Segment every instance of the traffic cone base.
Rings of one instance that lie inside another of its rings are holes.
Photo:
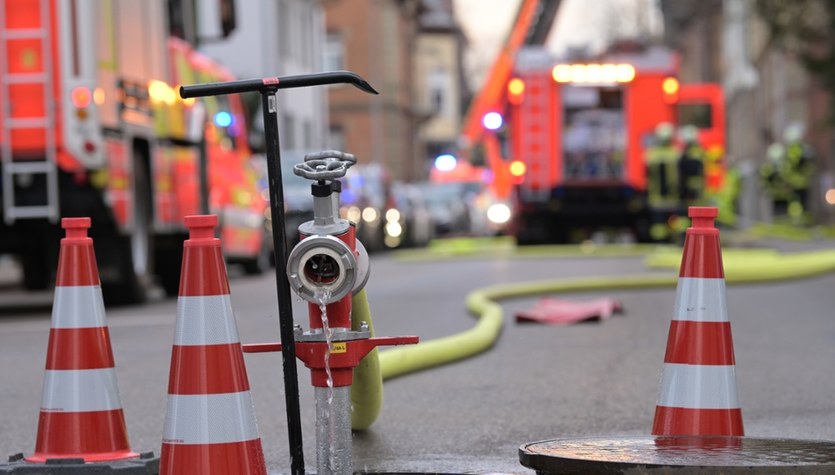
[[[739,434],[743,433],[741,409],[694,409],[678,407],[669,407],[657,406],[653,426],[652,433],[657,435],[662,434],[685,434],[700,435],[727,434],[732,433]]]
[[[700,435],[735,434],[742,432],[742,421],[735,381],[735,366],[713,365],[709,363],[691,364],[680,364],[666,363],[663,368],[662,386],[653,424],[653,434]]]
[[[58,427],[73,428],[73,430],[62,431],[48,440],[37,445],[35,454],[25,458],[29,462],[44,463],[47,459],[64,458],[74,458],[77,454],[87,462],[113,461],[139,457],[139,453],[131,452],[127,438],[122,409],[108,411],[88,411],[83,413],[41,412],[39,419],[39,426],[46,427]],[[100,447],[115,447],[114,451],[104,452]],[[100,428],[110,428],[115,430],[101,432]]]
[[[25,459],[29,462],[42,462],[54,458],[81,458],[88,462],[113,461],[137,457],[140,455],[130,450],[124,416],[119,395],[115,368],[92,241],[86,234],[90,224],[90,218],[65,218],[62,223],[67,235],[61,241],[57,276],[35,453]]]
[[[165,469],[170,473],[267,473],[258,470],[265,462],[252,408],[250,393],[246,392],[203,395],[169,395],[161,458],[166,461]]]
[[[162,446],[162,456],[169,462],[164,466],[168,473],[176,474],[185,473],[193,473],[197,474],[206,473],[231,474],[244,473],[256,475],[266,475],[267,473],[264,468],[264,457],[260,439],[241,443],[186,445],[181,444]]]
[[[712,223],[718,212],[715,208],[690,207],[689,214],[694,224],[687,229],[676,295],[675,309],[670,326],[658,400],[652,430],[653,435],[743,436],[744,432],[736,385],[735,364],[730,322],[727,313],[724,276],[718,232]]]

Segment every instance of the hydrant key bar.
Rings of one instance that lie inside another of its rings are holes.
[[[402,336],[398,337],[379,337],[331,342],[329,349],[326,341],[296,341],[297,355],[314,374],[312,375],[313,385],[319,387],[327,387],[327,368],[333,373],[331,384],[335,387],[351,385],[353,381],[353,370],[370,351],[379,346],[391,346],[411,344],[417,344],[420,338],[416,336]],[[281,351],[281,343],[242,344],[243,353],[257,353]],[[325,358],[328,353],[328,360],[326,365]]]
[[[275,352],[279,352],[282,348],[281,343],[261,343],[257,344],[246,344],[242,345],[242,349],[244,353],[252,353]]]

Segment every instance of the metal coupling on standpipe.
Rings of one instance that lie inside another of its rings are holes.
[[[305,238],[292,250],[288,258],[287,273],[291,288],[301,297],[308,302],[321,305],[325,305],[339,301],[351,292],[356,281],[357,264],[356,257],[348,245],[336,237],[328,235],[317,235]]]

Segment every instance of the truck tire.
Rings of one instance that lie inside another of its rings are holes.
[[[267,271],[271,266],[273,259],[271,249],[265,235],[262,243],[260,252],[255,256],[251,258],[243,260],[242,263],[245,274],[250,275],[260,275]]]
[[[21,230],[21,235],[26,236],[25,241],[17,257],[21,269],[23,286],[28,291],[46,290],[53,284],[57,270],[60,241],[63,237],[63,231],[59,234],[53,225],[45,223],[38,223],[24,224]]]
[[[142,153],[134,149],[134,226],[129,235],[123,235],[116,231],[107,246],[100,246],[102,258],[99,262],[106,263],[110,272],[102,274],[102,289],[105,303],[119,305],[144,303],[148,298],[153,282],[153,259],[152,200],[149,170]]]
[[[160,237],[154,241],[155,251],[155,267],[156,275],[159,284],[168,297],[174,297],[178,296],[181,277],[181,269],[183,257],[183,242],[189,238],[188,234],[174,234]]]
[[[51,273],[49,267],[50,263],[45,253],[41,250],[30,250],[20,256],[20,261],[23,277],[23,284],[25,289],[29,291],[42,290],[47,289],[51,282]]]

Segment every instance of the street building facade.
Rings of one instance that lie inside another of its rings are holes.
[[[463,57],[466,39],[456,18],[451,0],[424,0],[421,14],[419,18],[419,33],[415,55],[416,100],[419,108],[419,142],[422,146],[418,157],[426,173],[433,166],[435,157],[444,154],[454,154],[458,148],[458,142],[465,109],[469,94],[463,70]]]
[[[412,59],[418,30],[417,17],[421,3],[416,0],[336,0],[325,2],[326,20],[325,70],[350,70],[365,78],[380,94],[374,95],[363,94],[350,85],[331,86],[328,91],[329,111],[329,147],[345,150],[356,155],[359,164],[377,164],[387,169],[394,179],[408,181],[418,178],[421,171],[415,160],[418,110],[415,104],[415,77]]]
[[[203,41],[200,48],[203,52],[225,64],[236,76],[242,79],[292,75],[319,72],[324,69],[322,52],[325,44],[325,8],[319,0],[249,0],[236,2],[238,27],[225,41]],[[278,91],[280,146],[285,151],[320,149],[327,145],[327,90],[321,86]],[[256,125],[256,134],[263,130],[260,109],[260,99],[256,97],[248,101],[250,115]]]

